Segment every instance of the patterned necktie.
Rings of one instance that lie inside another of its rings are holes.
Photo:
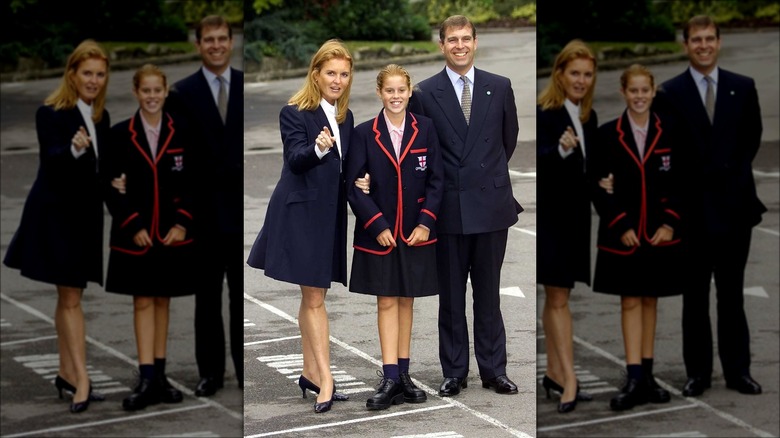
[[[227,106],[228,99],[226,87],[226,80],[221,76],[217,76],[219,83],[219,89],[217,101],[218,107],[219,112],[224,124],[226,122]]]
[[[715,96],[713,84],[713,79],[709,76],[704,76],[707,83],[705,98],[705,108],[711,123],[713,122],[715,109]]]
[[[461,105],[467,124],[469,124],[471,111],[471,94],[468,79],[466,76],[461,76],[461,79],[464,83],[461,98]]]

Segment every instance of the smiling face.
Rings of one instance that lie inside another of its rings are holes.
[[[376,91],[382,101],[389,118],[393,116],[400,116],[402,118],[412,93],[405,77],[396,75],[386,77],[381,88]]]
[[[567,63],[563,72],[558,75],[558,78],[567,98],[577,105],[588,92],[592,86],[594,78],[594,64],[592,60],[583,58],[577,58]]]
[[[149,116],[158,116],[161,112],[168,92],[162,77],[158,75],[146,75],[141,78],[139,85],[133,92],[139,103],[142,112]]]
[[[80,63],[75,73],[71,73],[70,77],[80,99],[86,103],[91,104],[105,86],[107,79],[107,65],[105,60],[96,58],[89,58]]]
[[[694,27],[689,30],[688,40],[683,42],[692,67],[703,74],[707,75],[715,68],[721,44],[721,40],[718,36],[714,26],[709,26],[705,27]]]
[[[350,65],[349,61],[345,59],[334,58],[323,63],[320,70],[316,70],[312,73],[314,81],[317,85],[323,98],[332,105],[336,104],[337,99],[343,95],[351,80]]]
[[[462,75],[467,73],[472,66],[474,62],[477,45],[477,40],[473,35],[473,30],[471,26],[465,26],[461,27],[450,27],[446,29],[443,41],[440,41],[440,49],[445,56],[447,66],[454,71]]]
[[[208,70],[218,75],[222,73],[228,68],[233,46],[233,41],[229,33],[227,26],[209,26],[203,28],[200,41],[196,42],[196,46],[201,56],[203,64]]]
[[[625,100],[629,111],[635,119],[648,113],[655,94],[655,89],[649,76],[645,75],[633,75],[629,77],[625,88],[621,89],[621,93]]]

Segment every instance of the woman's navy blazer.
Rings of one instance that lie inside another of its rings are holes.
[[[52,284],[84,288],[88,281],[103,285],[103,200],[99,174],[99,157],[108,144],[110,121],[108,112],[104,110],[101,121],[95,124],[98,152],[97,156],[92,146],[76,159],[71,152],[72,139],[75,133],[86,124],[78,108],[56,110],[50,106],[40,106],[36,114],[36,128],[40,150],[38,174],[25,203],[20,225],[9,246],[4,262],[8,267],[20,269],[22,275],[31,279]]]
[[[348,110],[345,121],[339,125],[341,152],[335,147],[321,159],[315,153],[315,140],[326,125],[334,133],[322,108],[311,111],[299,111],[297,106],[287,105],[280,112],[280,128],[283,145],[283,165],[280,178],[269,202],[264,224],[250,252],[247,262],[250,266],[264,270],[265,276],[295,284],[329,289],[332,280],[347,285],[346,239],[347,227],[346,199],[341,155],[346,156],[354,123],[352,113]]]
[[[389,254],[394,247],[381,247],[375,238],[384,230],[389,228],[397,244],[407,243],[410,235],[416,226],[423,225],[430,229],[429,240],[418,245],[432,244],[436,241],[435,224],[441,203],[443,190],[443,166],[438,145],[438,138],[431,119],[407,111],[404,132],[400,152],[400,159],[396,157],[386,122],[382,112],[376,117],[357,126],[354,131],[346,166],[347,198],[356,218],[353,244],[355,249],[379,255]],[[364,176],[367,171],[370,175],[370,193],[366,194],[354,185],[356,179]]]

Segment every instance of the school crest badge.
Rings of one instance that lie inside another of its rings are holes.
[[[427,156],[423,155],[424,156],[419,156],[417,157],[418,161],[418,165],[415,169],[415,170],[422,171],[426,171],[427,169]]]

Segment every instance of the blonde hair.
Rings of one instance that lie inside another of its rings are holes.
[[[158,76],[162,78],[164,88],[167,90],[167,78],[165,74],[158,66],[151,64],[144,64],[136,70],[132,79],[133,87],[134,90],[138,90],[141,81],[144,77],[149,76]]]
[[[629,79],[634,76],[645,76],[649,78],[651,87],[655,89],[655,81],[654,76],[648,68],[642,65],[638,64],[632,64],[624,70],[621,75],[620,80],[621,87],[624,91],[626,89]]]
[[[543,110],[556,109],[562,107],[566,98],[566,93],[561,78],[564,73],[569,62],[579,59],[583,59],[592,61],[594,69],[594,75],[592,84],[581,101],[581,122],[587,122],[592,108],[593,96],[596,83],[596,74],[597,60],[592,50],[581,40],[576,39],[569,42],[561,51],[557,56],[554,62],[549,82],[539,96],[537,102]]]
[[[105,98],[108,86],[109,70],[109,60],[107,54],[99,44],[93,40],[87,39],[80,43],[74,50],[68,58],[60,84],[57,89],[50,94],[44,102],[45,105],[52,106],[55,110],[70,109],[75,107],[79,98],[78,91],[73,78],[82,62],[91,59],[96,59],[104,61],[106,65],[106,79],[102,88],[93,102],[93,120],[96,124],[101,120],[105,104]]]
[[[336,102],[336,122],[341,123],[346,119],[352,82],[353,60],[349,51],[339,39],[332,39],[325,42],[319,49],[312,58],[310,63],[309,70],[302,88],[291,97],[288,103],[297,106],[299,111],[307,110],[312,111],[319,107],[322,98],[321,91],[315,80],[325,63],[334,59],[348,60],[350,68],[350,79],[348,84],[342,95]]]
[[[389,64],[379,71],[378,75],[376,80],[377,90],[381,90],[387,78],[394,76],[399,76],[405,78],[407,86],[411,91],[412,85],[411,77],[407,70],[403,67],[399,65],[395,64]]]

